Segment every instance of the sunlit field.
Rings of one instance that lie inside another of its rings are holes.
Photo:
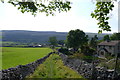
[[[8,69],[6,68],[16,67],[18,65],[24,65],[32,62],[43,57],[48,54],[48,53],[52,51],[50,48],[22,48],[8,47],[2,47],[2,69]]]

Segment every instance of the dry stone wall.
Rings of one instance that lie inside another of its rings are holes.
[[[66,55],[62,54],[59,54],[62,59],[64,64],[69,67],[75,70],[80,74],[86,78],[89,79],[94,80],[119,80],[120,78],[120,74],[117,74],[115,78],[115,79],[112,78],[113,74],[114,71],[108,71],[106,68],[102,67],[94,68],[94,79],[92,79],[93,73],[92,75],[93,71],[93,65],[90,63],[88,63],[82,60],[78,59],[74,59],[70,58]],[[52,52],[50,53],[46,56],[31,63],[24,65],[18,65],[18,66],[14,68],[10,68],[5,70],[0,71],[0,77],[2,77],[1,80],[21,80],[23,79],[28,75],[32,74],[38,66],[40,64],[44,62],[52,53]]]
[[[2,75],[1,78],[1,80],[20,80],[24,79],[27,75],[29,75],[34,72],[36,68],[37,68],[39,64],[43,63],[52,53],[53,52],[50,53],[46,56],[31,63],[24,65],[18,65],[18,66],[14,68],[10,68],[5,70],[0,71],[0,75]]]
[[[79,59],[69,58],[67,55],[63,54],[58,54],[60,55],[62,59],[64,64],[69,67],[75,70],[84,77],[90,80],[120,80],[120,74],[116,73],[118,74],[113,78],[113,75],[114,71],[111,71],[104,67],[93,67],[92,63],[89,63]]]

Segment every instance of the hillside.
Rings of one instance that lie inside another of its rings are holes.
[[[49,37],[54,36],[56,36],[58,40],[65,40],[66,38],[67,33],[61,32],[63,33],[59,32],[45,31],[46,32],[42,31],[30,31],[16,30],[3,30],[2,33],[2,37],[3,35],[2,41],[16,42],[27,43],[35,42],[40,43],[48,43],[48,41]]]
[[[48,31],[32,31],[18,30],[2,30],[2,41],[13,42],[29,43],[30,43],[34,42],[43,44],[44,43],[48,43],[48,41],[49,37],[54,36],[56,36],[58,40],[65,40],[67,35],[67,32],[62,32]],[[105,34],[99,34],[99,35],[96,33],[86,33],[89,37],[90,38],[94,36],[94,35],[98,35],[99,39],[99,40],[103,38],[104,35],[107,35]]]

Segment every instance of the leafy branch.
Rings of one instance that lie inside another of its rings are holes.
[[[9,4],[10,3],[16,7],[18,7],[18,11],[19,10],[23,13],[27,12],[31,12],[33,16],[34,14],[34,16],[39,12],[45,12],[47,17],[49,15],[51,14],[52,16],[56,14],[53,14],[57,11],[62,12],[66,12],[70,10],[71,8],[70,4],[72,3],[68,1],[64,1],[64,2],[61,0],[55,0],[47,1],[47,0],[43,2],[41,1],[43,0],[41,0],[38,2],[39,1],[33,2],[21,2],[13,0],[9,0]],[[46,4],[47,3],[49,4]]]
[[[99,30],[99,33],[102,33],[102,31],[111,31],[111,28],[108,21],[110,17],[109,16],[110,12],[112,11],[114,6],[114,2],[111,0],[108,1],[110,2],[96,2],[96,10],[95,8],[94,12],[91,13],[92,18],[96,18],[94,19],[98,20],[97,26],[98,25],[100,26],[98,27],[102,30]]]

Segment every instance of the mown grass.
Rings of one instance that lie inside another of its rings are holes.
[[[22,48],[8,47],[2,47],[2,69],[6,69],[12,67],[16,67],[18,65],[24,65],[34,61],[45,56],[46,55],[50,52],[53,51],[49,48]]]
[[[84,79],[83,79],[81,75],[80,75],[75,71],[71,69],[68,67],[64,66],[64,65],[60,57],[56,54],[53,54],[47,59],[46,60],[43,64],[40,64],[33,74],[30,74],[32,75],[25,77],[27,78],[31,78],[29,79],[34,78],[32,79],[41,78],[79,78],[79,80],[86,80]]]

